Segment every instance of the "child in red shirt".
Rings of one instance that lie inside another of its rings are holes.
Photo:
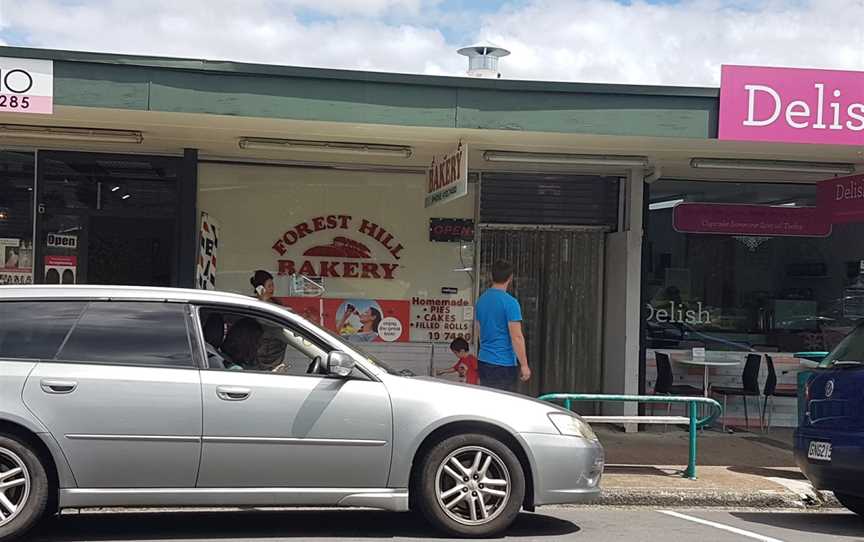
[[[449,369],[437,372],[437,376],[453,373],[458,373],[461,381],[475,385],[479,384],[477,358],[469,353],[470,349],[468,342],[463,338],[459,337],[451,342],[450,349],[458,359],[454,366]]]

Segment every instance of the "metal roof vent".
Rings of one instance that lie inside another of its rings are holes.
[[[501,74],[498,70],[498,64],[499,58],[511,54],[508,50],[487,42],[461,48],[457,52],[461,55],[468,57],[469,63],[469,67],[467,72],[467,76],[489,78],[500,78]]]

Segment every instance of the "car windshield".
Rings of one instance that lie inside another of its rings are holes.
[[[347,347],[347,349],[361,354],[365,360],[390,374],[405,376],[412,376],[402,372],[398,371],[392,368],[374,356],[368,353],[356,345],[348,342],[342,337],[328,329],[318,324],[307,319],[304,319],[304,322],[314,327],[322,333],[332,338],[341,344]]]
[[[864,322],[862,322],[837,345],[821,363],[820,366],[824,367],[857,366],[864,365]]]

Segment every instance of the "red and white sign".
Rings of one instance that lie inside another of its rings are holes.
[[[826,220],[833,224],[848,223],[857,223],[864,222],[864,175],[850,176],[830,179],[820,182],[817,187],[817,206]]]
[[[404,342],[410,339],[409,329],[410,301],[404,300],[344,299],[293,297],[283,297],[278,300],[304,317],[338,334],[350,342]]]
[[[45,284],[77,284],[77,256],[45,256],[44,261]]]
[[[205,212],[201,212],[201,223],[199,233],[199,253],[196,268],[196,284],[199,289],[211,290],[215,289],[215,285],[217,269],[217,256],[221,229],[217,220]]]
[[[411,300],[411,340],[415,342],[443,342],[448,344],[458,337],[462,337],[468,341],[472,341],[473,319],[473,308],[467,299],[414,297]]]
[[[460,143],[455,151],[447,155],[434,157],[430,166],[427,170],[427,186],[425,198],[425,208],[451,201],[467,195],[468,189],[468,179],[467,146]]]
[[[53,110],[53,61],[47,60],[24,59],[5,57],[0,57],[0,112],[51,114]]]
[[[718,234],[771,237],[776,236],[825,237],[830,235],[832,228],[822,212],[815,207],[791,207],[741,204],[680,203],[673,210],[673,226],[676,231],[683,233]]]
[[[397,276],[404,247],[393,235],[380,225],[366,218],[355,218],[349,215],[327,215],[315,217],[295,225],[283,233],[271,247],[278,256],[278,275],[300,274],[308,277],[333,278],[355,278],[392,280]]]

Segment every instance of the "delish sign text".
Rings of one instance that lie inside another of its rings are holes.
[[[723,66],[721,89],[719,139],[730,140],[859,145],[864,142],[864,73],[847,71]]]

